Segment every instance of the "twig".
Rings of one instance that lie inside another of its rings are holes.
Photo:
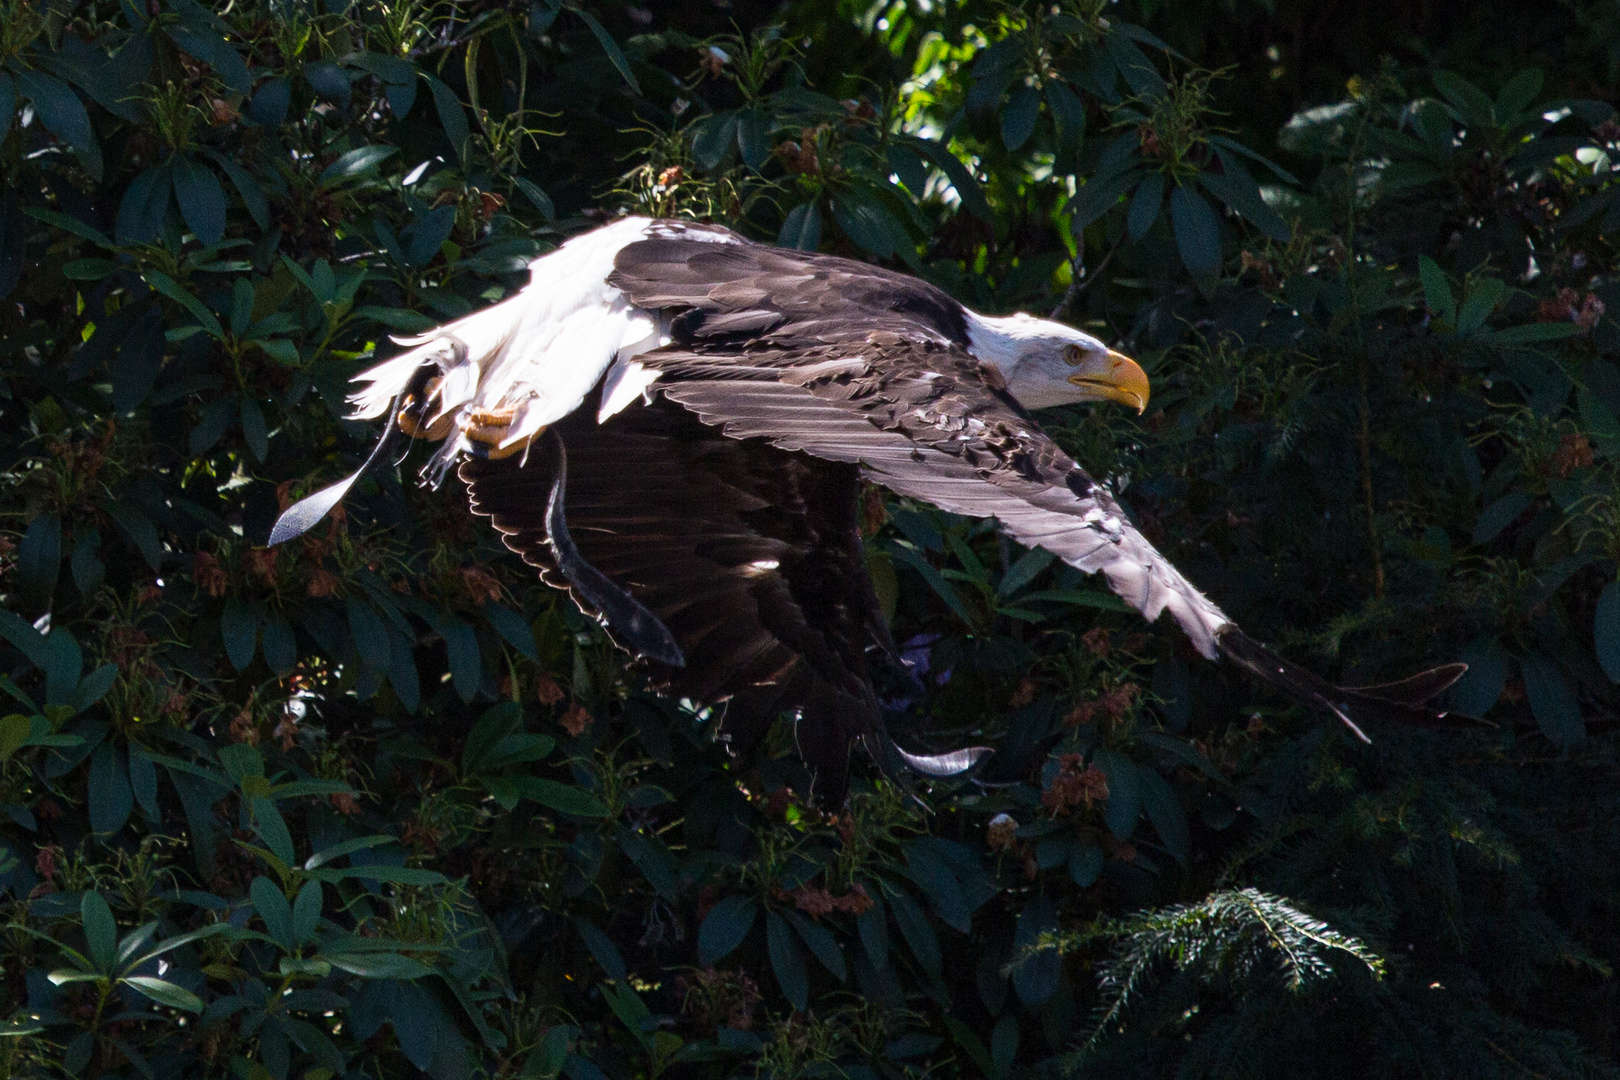
[[[1049,317],[1057,320],[1067,311],[1080,294],[1088,288],[1100,275],[1122,245],[1125,234],[1122,234],[1100,262],[1088,273],[1080,274],[1084,246],[1071,262],[1074,271],[1071,282],[1059,303],[1052,311]]]

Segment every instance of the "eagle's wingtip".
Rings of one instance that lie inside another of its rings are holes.
[[[1370,744],[1372,740],[1352,717],[1352,711],[1363,718],[1373,717],[1420,725],[1438,724],[1450,713],[1427,704],[1450,687],[1468,668],[1464,663],[1442,665],[1395,682],[1370,686],[1350,687],[1335,686],[1306,669],[1283,659],[1230,623],[1215,636],[1220,654],[1301,702],[1332,714],[1360,741]]]
[[[967,772],[981,761],[994,753],[993,748],[984,746],[968,747],[940,755],[913,755],[891,741],[890,745],[899,758],[912,770],[926,776],[943,779],[959,776]]]

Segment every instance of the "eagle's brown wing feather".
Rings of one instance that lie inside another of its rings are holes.
[[[856,467],[724,437],[679,406],[658,402],[633,408],[599,426],[589,407],[556,428],[568,450],[567,515],[569,532],[582,557],[660,619],[681,649],[686,666],[649,662],[651,681],[669,693],[705,704],[727,702],[723,729],[739,751],[753,747],[783,710],[800,712],[796,733],[801,754],[815,772],[818,796],[838,803],[846,784],[851,744],[863,739],[881,756],[882,720],[868,680],[866,650],[888,638],[865,565],[856,521],[858,478]],[[544,472],[516,457],[462,465],[476,512],[489,515],[508,545],[541,570],[547,583],[571,590],[582,607],[600,616],[557,561],[551,536],[532,509],[548,481]],[[636,646],[607,618],[607,631],[633,652]]]

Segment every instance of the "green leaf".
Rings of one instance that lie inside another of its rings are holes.
[[[492,601],[483,605],[481,610],[490,624],[504,640],[529,660],[539,663],[539,656],[532,629],[519,613]]]
[[[205,1010],[205,1004],[197,995],[173,983],[152,976],[127,976],[120,980],[145,996],[163,1006],[199,1014]]]
[[[23,600],[29,610],[35,614],[48,609],[58,582],[62,555],[60,518],[54,513],[43,513],[36,517],[29,525],[16,549],[16,572]]]
[[[994,224],[994,214],[979,182],[962,162],[942,143],[934,140],[907,136],[902,139],[903,143],[929,159],[944,173],[956,191],[964,208],[987,223]]]
[[[998,599],[1007,599],[1030,582],[1055,560],[1056,556],[1052,553],[1041,548],[1032,548],[1011,565],[996,586],[995,594]]]
[[[1436,262],[1426,254],[1419,257],[1419,272],[1427,307],[1446,324],[1455,327],[1457,319],[1456,300],[1445,274]]]
[[[776,240],[779,246],[806,251],[818,250],[822,229],[820,210],[816,202],[812,200],[795,207],[789,212]]]
[[[309,876],[324,882],[334,882],[357,879],[370,879],[381,882],[420,886],[442,885],[448,880],[443,874],[431,870],[382,864],[362,864],[338,870],[312,870]]]
[[[1115,837],[1122,840],[1128,839],[1134,830],[1142,808],[1142,788],[1139,769],[1130,759],[1116,751],[1104,749],[1096,753],[1094,762],[1107,776],[1109,795],[1104,808],[1104,821]]]
[[[625,55],[611,35],[591,14],[581,8],[568,8],[571,12],[579,17],[591,30],[604,52],[635,94],[641,94],[641,89]]]
[[[1538,343],[1564,339],[1587,333],[1586,328],[1572,322],[1543,322],[1524,324],[1506,328],[1493,333],[1490,340],[1497,345],[1512,345]]]
[[[714,114],[694,124],[695,132],[692,141],[692,154],[700,166],[711,171],[719,168],[728,161],[737,144],[738,115],[734,110]]]
[[[355,309],[355,313],[369,319],[379,322],[392,329],[411,334],[420,333],[437,325],[436,320],[417,312],[368,305],[364,305]]]
[[[1147,175],[1137,187],[1131,199],[1127,213],[1127,226],[1132,240],[1139,241],[1145,236],[1159,215],[1163,200],[1165,184],[1164,175],[1158,171]]]
[[[1213,275],[1219,271],[1221,263],[1221,251],[1218,219],[1206,200],[1193,189],[1178,185],[1172,189],[1170,199],[1171,218],[1178,251],[1186,268],[1196,276]]]
[[[1524,512],[1533,499],[1524,491],[1512,491],[1498,499],[1483,510],[1476,522],[1471,539],[1474,544],[1488,544]]]
[[[335,859],[349,855],[356,851],[367,850],[383,845],[398,842],[395,837],[381,834],[347,840],[330,845],[311,855],[303,865],[305,870],[313,870]]]
[[[773,972],[784,996],[795,1011],[805,1012],[809,1004],[809,988],[808,977],[802,954],[785,920],[776,911],[768,911],[766,917],[768,952]]]
[[[28,716],[13,713],[0,718],[0,765],[4,764],[24,744],[30,733],[31,725]]]
[[[110,690],[116,681],[119,671],[118,664],[110,663],[99,667],[79,681],[72,695],[71,705],[75,713],[81,713],[99,702]]]
[[[103,974],[96,972],[71,969],[58,969],[49,973],[47,979],[55,986],[73,985],[78,983],[99,981],[107,977]]]
[[[267,797],[277,801],[293,798],[341,794],[354,795],[354,790],[343,780],[319,778],[307,778],[269,785]]]
[[[1029,953],[1043,935],[1058,930],[1055,905],[1049,897],[1035,896],[1026,903],[1018,918],[1014,938],[1015,965],[1012,971],[1013,987],[1020,1000],[1030,1007],[1037,1007],[1049,1000],[1056,991],[1061,975],[1061,957],[1055,948]]]
[[[470,703],[477,692],[481,680],[482,666],[481,654],[475,631],[471,626],[453,617],[442,617],[436,626],[445,642],[448,662],[455,691],[464,703]]]
[[[996,1067],[979,1036],[966,1024],[952,1016],[945,1015],[942,1019],[954,1042],[966,1052],[981,1074],[986,1077],[993,1077],[997,1075]]]
[[[258,876],[250,884],[249,893],[255,909],[264,923],[267,932],[277,943],[290,950],[297,947],[298,939],[295,933],[292,909],[281,889],[266,877]]]
[[[110,739],[103,742],[92,752],[87,787],[87,800],[92,831],[110,841],[124,826],[133,807],[133,795],[124,756]]]
[[[975,621],[972,614],[956,592],[944,578],[918,551],[906,545],[897,543],[890,546],[889,551],[892,556],[914,569],[958,617],[970,625]]]
[[[110,975],[117,958],[117,927],[110,909],[105,899],[95,890],[87,890],[81,900],[80,913],[86,940],[87,957],[98,971]]]
[[[1085,888],[1095,883],[1101,872],[1105,859],[1103,851],[1094,842],[1074,840],[1071,845],[1068,867],[1071,879],[1078,887]]]
[[[194,316],[202,327],[216,338],[224,338],[224,331],[217,318],[194,296],[166,274],[155,270],[147,270],[144,276],[148,284],[156,291],[178,303]]]
[[[71,216],[40,207],[24,207],[23,212],[30,216],[106,248],[114,247],[113,242],[104,234],[94,227]]]
[[[239,672],[243,671],[251,664],[256,650],[258,629],[263,617],[263,603],[251,603],[233,597],[226,600],[221,615],[221,633],[228,658],[234,669]]]
[[[421,978],[433,974],[434,969],[408,956],[391,952],[330,952],[324,951],[316,955],[334,968],[368,979],[404,980]]]
[[[888,964],[889,945],[886,908],[880,896],[872,895],[873,906],[857,916],[856,923],[862,947],[874,967],[881,969]]]
[[[1555,664],[1538,656],[1523,656],[1520,661],[1526,694],[1539,728],[1552,744],[1560,750],[1568,749],[1585,739],[1585,724],[1578,703],[1563,674]]]
[[[1474,84],[1451,72],[1442,70],[1435,73],[1432,80],[1441,93],[1458,111],[1464,121],[1471,126],[1492,126],[1495,120],[1493,104],[1490,98]]]
[[[474,775],[480,771],[490,758],[496,746],[505,738],[521,729],[523,722],[523,708],[518,702],[506,701],[486,711],[469,732],[464,743],[461,766],[464,777]]]
[[[291,931],[294,944],[299,947],[312,941],[319,923],[323,900],[321,883],[312,880],[306,882],[299,891],[292,905],[291,920]]]
[[[244,742],[231,744],[218,748],[217,755],[233,783],[240,784],[247,777],[264,778],[264,759],[262,753],[253,745]]]
[[[994,1075],[999,1076],[1007,1074],[1013,1066],[1020,1040],[1020,1030],[1017,1016],[1008,1013],[999,1019],[992,1031],[990,1053],[994,1067]]]
[[[454,227],[456,212],[454,205],[446,205],[430,211],[418,217],[413,224],[410,242],[406,251],[406,258],[411,265],[418,268],[426,266],[439,254],[444,243],[449,237]]]
[[[580,817],[605,817],[609,812],[608,806],[592,793],[551,779],[527,776],[510,778],[519,795],[556,811]]]
[[[904,226],[874,197],[871,189],[855,189],[850,193],[829,200],[829,210],[842,231],[867,251],[881,258],[886,258],[896,254],[911,261],[915,260],[914,246]]]
[[[250,215],[261,230],[268,230],[270,226],[269,207],[267,198],[260,183],[245,169],[224,155],[205,150],[209,157],[217,163],[232,182]]]
[[[1459,334],[1468,334],[1481,327],[1503,297],[1507,287],[1502,280],[1490,277],[1477,279],[1471,282],[1458,315],[1456,327]]]
[[[770,154],[768,119],[764,110],[756,106],[743,108],[738,114],[737,133],[738,148],[744,164],[757,171],[764,165]]]
[[[185,23],[169,23],[164,31],[183,51],[213,67],[227,86],[236,93],[246,95],[252,92],[252,77],[242,56],[213,29],[197,21]]]
[[[75,1077],[83,1076],[96,1048],[95,1032],[86,1030],[81,1032],[72,1039],[63,1053],[63,1070],[68,1076]]]
[[[17,98],[17,90],[16,83],[8,72],[0,69],[0,140],[9,134],[10,128],[16,118]]]
[[[513,177],[512,182],[541,213],[548,221],[553,220],[556,214],[553,201],[547,193],[538,185],[524,177]]]
[[[213,172],[186,155],[177,154],[172,157],[170,169],[175,196],[183,217],[199,242],[205,245],[216,244],[222,239],[226,223],[227,201],[223,190]]]
[[[1498,94],[1494,108],[1496,118],[1499,123],[1506,124],[1527,108],[1541,91],[1544,81],[1543,72],[1537,68],[1531,68],[1521,72],[1507,82]]]
[[[576,927],[591,954],[608,977],[617,981],[623,981],[627,975],[627,968],[621,953],[610,937],[593,924],[584,919],[575,919]]]
[[[1224,174],[1200,172],[1197,179],[1209,191],[1266,235],[1280,243],[1288,243],[1292,237],[1292,231],[1287,223],[1266,204],[1257,183],[1233,161]]]
[[[700,925],[698,937],[698,962],[706,966],[713,965],[728,955],[741,944],[754,924],[759,910],[751,897],[733,895],[725,897],[716,903]]]
[[[342,111],[348,108],[352,98],[352,82],[349,71],[336,63],[325,61],[306,63],[303,68],[303,74],[310,87],[321,97],[333,103]]]
[[[813,921],[807,916],[799,912],[790,910],[785,912],[786,917],[810,951],[833,976],[841,981],[847,981],[847,969],[843,953],[832,933],[823,925]]]
[[[255,123],[267,128],[274,128],[284,123],[291,99],[291,86],[287,78],[272,78],[260,85],[248,103],[246,110],[248,116]]]
[[[340,184],[365,177],[376,171],[379,165],[399,152],[398,146],[370,145],[356,148],[343,154],[323,171],[317,181],[324,186]]]
[[[47,129],[74,149],[88,172],[97,180],[101,179],[102,161],[99,146],[95,138],[87,112],[76,94],[63,82],[41,71],[29,69],[14,69],[12,73],[19,94],[32,102],[36,113]]]
[[[1052,79],[1045,84],[1045,96],[1048,108],[1053,118],[1059,138],[1063,143],[1072,143],[1084,136],[1086,122],[1086,111],[1082,101],[1067,84],[1060,80]]]
[[[117,342],[117,354],[109,365],[113,390],[113,405],[120,411],[132,411],[150,395],[161,373],[167,345],[165,340],[162,313],[157,304],[149,304],[141,311],[133,326]]]
[[[119,264],[108,259],[96,258],[73,260],[62,267],[63,275],[71,280],[95,281],[106,277],[119,269]]]
[[[885,890],[901,933],[912,953],[924,971],[933,976],[940,977],[943,972],[943,958],[936,933],[921,908],[909,895],[885,883]]]
[[[127,754],[127,762],[130,784],[135,800],[148,822],[155,823],[161,821],[161,812],[158,804],[157,789],[157,775],[155,765],[149,758],[132,751]]]
[[[298,354],[298,345],[283,338],[256,338],[253,343],[263,350],[275,363],[287,364],[288,368],[296,368],[301,358]],[[269,445],[266,444],[266,453],[269,453]]]
[[[1150,102],[1164,97],[1165,83],[1148,57],[1125,35],[1116,33],[1105,36],[1103,43],[1132,93]]]
[[[470,148],[471,133],[462,104],[453,91],[440,80],[424,72],[422,76],[428,83],[443,130],[460,162],[465,166]]]
[[[282,816],[271,799],[263,796],[253,796],[248,800],[252,810],[256,831],[272,854],[285,865],[292,866],[296,858],[292,839]]]
[[[1004,146],[1014,152],[1025,144],[1033,133],[1038,119],[1041,99],[1040,91],[1033,86],[1024,85],[1015,89],[1001,116],[1001,135]]]
[[[1603,588],[1596,605],[1594,623],[1594,642],[1598,660],[1605,673],[1612,682],[1620,683],[1620,582],[1611,581]]]
[[[620,847],[664,900],[673,903],[678,901],[680,892],[679,868],[672,854],[662,840],[655,835],[625,826],[615,827],[615,837]]]
[[[1139,170],[1129,170],[1099,179],[1093,179],[1083,185],[1069,203],[1068,208],[1071,214],[1071,230],[1076,236],[1117,204],[1121,196],[1149,175]]]
[[[136,958],[126,960],[127,968],[138,968],[154,959],[171,951],[199,940],[223,934],[237,934],[238,930],[227,922],[218,922],[167,938]]]
[[[290,623],[280,613],[270,612],[264,617],[261,648],[266,663],[276,675],[284,677],[294,669],[298,660],[296,636]]]
[[[1150,768],[1142,767],[1135,770],[1141,789],[1142,804],[1162,843],[1181,866],[1188,866],[1191,856],[1190,831],[1180,797],[1162,775]]]

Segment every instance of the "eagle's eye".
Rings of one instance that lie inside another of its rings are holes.
[[[1070,344],[1065,346],[1061,354],[1064,362],[1071,366],[1079,366],[1085,358],[1087,352],[1078,345]]]

